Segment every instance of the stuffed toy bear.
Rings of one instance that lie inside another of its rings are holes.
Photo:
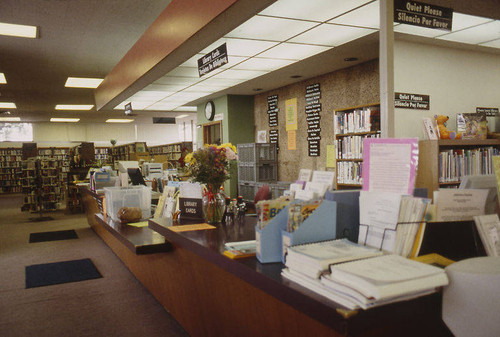
[[[440,139],[461,139],[461,133],[457,133],[453,131],[447,129],[446,124],[449,118],[448,116],[440,115],[435,115],[435,119],[437,123],[438,131],[439,131]]]

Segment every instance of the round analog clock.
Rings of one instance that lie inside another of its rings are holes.
[[[213,101],[208,101],[205,106],[205,118],[211,121],[214,119],[215,113],[215,105]]]

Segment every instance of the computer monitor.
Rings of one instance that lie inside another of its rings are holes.
[[[120,173],[128,173],[128,168],[139,168],[139,166],[138,161],[119,161],[118,164],[118,169]]]
[[[463,177],[461,182],[459,186],[460,189],[489,189],[488,195],[486,201],[485,214],[494,214],[498,200],[497,193],[497,183],[495,175],[469,175]]]
[[[139,168],[129,168],[128,167],[127,172],[132,183],[132,185],[142,185],[146,186],[146,184],[143,178],[142,173]]]

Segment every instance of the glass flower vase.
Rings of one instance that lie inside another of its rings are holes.
[[[220,188],[217,188],[213,186],[207,185],[206,189],[202,197],[202,210],[204,219],[206,223],[213,224],[217,224],[222,222],[223,217],[225,210],[225,199],[224,195],[220,192]]]

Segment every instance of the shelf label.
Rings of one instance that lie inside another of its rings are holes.
[[[394,22],[412,25],[422,27],[450,31],[452,30],[452,25],[453,9],[414,1],[400,0],[394,0]]]
[[[198,68],[199,76],[201,77],[206,74],[228,63],[228,59],[226,43],[225,43],[220,46],[216,48],[212,51],[199,59],[198,60]]]
[[[430,96],[428,95],[417,94],[407,93],[399,93],[395,92],[395,107],[398,108],[408,109],[425,110],[430,110]]]

